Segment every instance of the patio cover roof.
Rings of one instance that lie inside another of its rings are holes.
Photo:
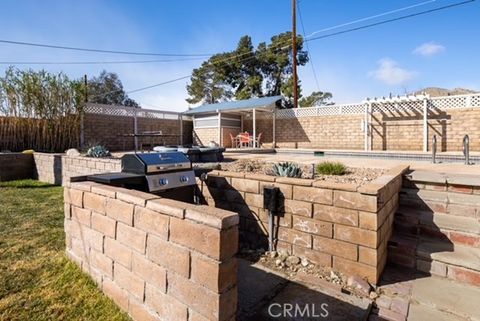
[[[213,104],[205,104],[187,111],[183,113],[187,115],[192,115],[206,113],[219,112],[237,111],[241,110],[262,109],[271,109],[275,108],[277,102],[282,99],[282,96],[274,96],[234,101],[225,102]]]

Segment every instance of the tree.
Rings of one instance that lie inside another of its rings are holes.
[[[116,73],[108,72],[105,70],[103,70],[98,77],[92,78],[88,83],[88,96],[89,102],[104,104],[121,105],[131,107],[140,108],[139,104],[134,100],[129,97],[125,92],[121,81]]]
[[[302,107],[310,107],[317,106],[328,105],[332,104],[331,100],[333,96],[330,92],[315,91],[317,92],[312,92],[309,96],[301,98],[299,101],[299,106]]]
[[[256,97],[278,95],[282,94],[289,98],[293,96],[293,84],[292,75],[293,71],[291,53],[291,32],[285,32],[271,38],[271,43],[260,43],[255,50],[250,36],[244,36],[239,40],[237,48],[233,51],[215,55],[205,62],[198,68],[193,70],[191,82],[187,87],[188,94],[187,103],[213,103],[233,99],[246,99]],[[303,66],[308,62],[307,52],[303,50],[303,39],[300,35],[297,39],[297,57],[298,65]]]

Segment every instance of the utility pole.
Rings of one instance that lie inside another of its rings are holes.
[[[294,108],[298,108],[298,89],[297,82],[298,84],[297,69],[297,47],[296,34],[297,36],[296,27],[296,0],[292,0],[292,43],[293,49],[292,47],[293,69],[293,102]]]
[[[86,104],[88,101],[88,85],[87,76],[85,73],[84,78],[85,94],[85,95],[84,99]]]

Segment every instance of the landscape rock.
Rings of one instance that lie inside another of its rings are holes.
[[[350,276],[347,281],[347,286],[348,286],[357,291],[365,295],[365,296],[369,296],[370,290],[371,292],[371,287],[369,283],[365,280],[358,276]]]
[[[302,258],[301,260],[301,264],[303,267],[307,267],[309,265],[309,261],[305,258]]]
[[[296,265],[300,263],[300,258],[296,256],[288,256],[286,260],[286,264],[287,266],[291,266]]]
[[[79,156],[81,155],[79,151],[77,149],[73,148],[66,150],[66,155],[69,156]]]

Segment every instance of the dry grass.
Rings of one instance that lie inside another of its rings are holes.
[[[86,275],[64,255],[65,237],[63,230],[63,196],[61,187],[49,185],[30,180],[0,183],[0,316],[0,320],[131,320],[112,301],[102,294],[91,278]]]

